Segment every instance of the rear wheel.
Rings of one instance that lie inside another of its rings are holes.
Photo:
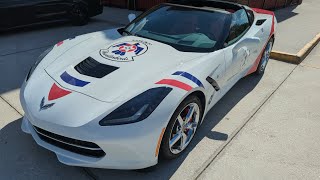
[[[256,74],[259,75],[263,74],[269,61],[274,41],[274,40],[275,39],[271,38],[268,43],[264,50],[263,54],[261,58],[260,62],[256,71]]]
[[[166,129],[160,149],[160,157],[167,159],[173,159],[179,156],[187,147],[193,138],[200,123],[203,112],[203,108],[200,99],[196,96],[190,96],[184,100],[178,107],[174,113]]]
[[[87,7],[83,5],[78,4],[74,4],[70,12],[71,22],[72,20],[73,25],[81,26],[82,25],[86,25],[89,21],[89,12]]]

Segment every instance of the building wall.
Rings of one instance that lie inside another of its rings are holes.
[[[293,5],[301,4],[303,0],[226,0],[224,1],[234,2],[250,6],[251,7],[266,9],[277,9],[282,8]],[[104,4],[108,6],[109,6],[132,9],[139,10],[145,10],[150,8],[156,5],[161,3],[168,2],[168,0],[104,0]]]

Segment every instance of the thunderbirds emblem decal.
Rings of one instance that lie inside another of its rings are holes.
[[[123,62],[134,61],[134,57],[135,57],[139,56],[143,54],[148,50],[148,46],[145,43],[136,41],[132,41],[128,42],[120,43],[110,46],[108,49],[104,49],[100,50],[100,52],[101,56],[107,59],[115,61]]]

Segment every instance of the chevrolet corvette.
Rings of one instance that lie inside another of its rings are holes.
[[[121,169],[141,169],[156,165],[159,158],[174,159],[184,152],[192,140],[209,110],[242,78],[250,74],[263,75],[267,65],[274,41],[277,22],[273,12],[232,3],[206,0],[160,4],[138,16],[129,15],[130,22],[127,26],[83,35],[61,41],[44,52],[39,58],[26,77],[21,89],[20,98],[25,113],[21,127],[23,131],[30,134],[39,145],[55,153],[59,161],[67,165],[87,167]]]

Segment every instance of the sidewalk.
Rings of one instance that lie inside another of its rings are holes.
[[[320,110],[319,106],[320,102],[320,45],[316,48],[303,63],[299,65],[269,100],[264,105],[252,119],[217,157],[204,172],[199,179],[320,179],[320,155],[319,151],[320,147]]]

